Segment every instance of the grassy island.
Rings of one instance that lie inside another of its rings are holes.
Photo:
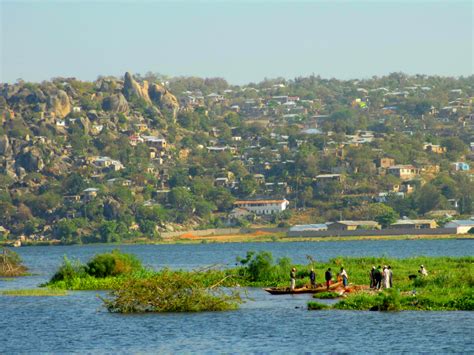
[[[297,267],[297,288],[309,284],[309,271],[312,266],[315,270],[317,284],[323,283],[324,271],[331,266],[334,276],[343,265],[349,275],[349,283],[360,286],[352,288],[353,292],[345,293],[331,308],[349,310],[474,310],[474,257],[417,257],[402,259],[395,259],[383,257],[346,258],[340,257],[321,263],[315,261],[308,255],[308,265],[295,265],[288,258],[274,259],[270,252],[248,252],[244,258],[237,258],[241,265],[228,269],[208,269],[189,271],[165,269],[158,271],[143,268],[138,260],[133,256],[115,251],[95,256],[86,265],[65,258],[64,263],[46,286],[53,289],[76,290],[112,290],[111,298],[103,300],[110,311],[120,312],[165,311],[200,311],[192,306],[196,302],[203,306],[203,310],[220,310],[236,308],[241,299],[235,294],[221,293],[220,289],[239,286],[252,287],[289,286],[289,271],[293,266]],[[393,288],[388,290],[372,290],[368,288],[371,266],[390,265],[393,271]],[[340,297],[338,293],[329,292],[316,295],[321,299]],[[422,263],[430,273],[425,277],[418,276],[417,270]],[[328,305],[318,306],[316,302],[310,302],[309,309],[324,309]],[[136,300],[144,300],[136,304]]]

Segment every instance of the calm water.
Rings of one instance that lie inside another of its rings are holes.
[[[310,295],[286,296],[272,296],[259,289],[250,289],[249,294],[253,300],[246,303],[237,311],[218,313],[125,315],[110,314],[102,308],[96,292],[72,292],[69,296],[36,298],[0,296],[0,353],[35,352],[79,352],[124,353],[163,352],[167,353],[186,352],[256,352],[261,353],[290,352],[473,352],[474,312],[402,312],[393,314],[372,312],[330,311],[309,312],[305,308]],[[337,255],[406,257],[416,255],[439,256],[444,255],[455,256],[472,255],[474,243],[469,240],[420,240],[416,241],[373,241],[298,243],[165,245],[149,246],[141,245],[120,247],[123,251],[136,254],[145,264],[155,268],[166,266],[189,269],[212,265],[234,266],[236,256],[244,256],[247,250],[269,250],[277,257],[287,256],[298,262],[306,263],[306,255],[311,255],[317,260],[326,260]],[[28,247],[17,249],[24,261],[36,275],[9,281],[0,281],[0,289],[6,289],[34,287],[49,278],[61,262],[64,255],[85,260],[94,254],[115,248],[102,246]]]

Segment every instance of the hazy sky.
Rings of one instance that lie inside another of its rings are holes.
[[[86,80],[93,80],[99,75],[121,75],[126,71],[142,73],[149,71],[175,76],[188,75],[208,77],[224,77],[232,83],[239,84],[279,76],[289,78],[312,74],[343,79],[367,77],[401,71],[411,74],[468,75],[473,74],[473,1],[444,1],[402,0],[397,2],[379,1],[212,1],[73,1],[42,1],[0,0],[1,22],[1,40],[0,53],[2,82],[12,82],[19,78],[29,81],[39,81],[58,76],[75,77]]]

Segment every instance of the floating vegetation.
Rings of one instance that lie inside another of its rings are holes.
[[[308,310],[323,310],[331,308],[329,305],[328,307],[328,305],[313,301],[309,301],[311,302],[308,302]]]
[[[20,289],[18,290],[10,290],[0,291],[0,295],[6,296],[29,297],[39,297],[60,296],[64,296],[68,295],[66,290],[51,289]]]
[[[320,293],[315,293],[313,296],[313,298],[322,299],[333,299],[341,297],[341,295],[335,292],[322,292]]]
[[[0,257],[0,276],[5,277],[12,277],[23,276],[27,274],[27,269],[22,263],[21,259],[18,254],[6,248],[1,248]]]

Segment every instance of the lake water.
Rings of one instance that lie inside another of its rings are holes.
[[[218,313],[125,315],[111,314],[102,308],[97,292],[71,292],[67,297],[14,297],[0,296],[0,353],[36,352],[129,353],[250,352],[256,353],[357,352],[474,352],[474,312],[406,312],[392,313],[341,311],[306,311],[306,305],[311,295],[272,296],[259,289],[248,289],[251,299],[236,311]],[[459,256],[472,255],[474,242],[470,240],[417,240],[413,241],[358,241],[332,242],[200,244],[194,245],[141,245],[119,246],[124,252],[135,253],[148,267],[159,268],[165,266],[190,269],[211,265],[234,266],[236,256],[244,256],[247,250],[269,250],[276,257],[288,256],[296,262],[307,263],[307,254],[321,261],[337,256],[386,256],[399,258],[417,255],[436,256]],[[85,261],[92,255],[117,248],[117,246],[89,245],[83,246],[28,247],[16,249],[34,275],[9,281],[0,281],[0,289],[30,288],[48,280],[60,264],[64,255]]]

